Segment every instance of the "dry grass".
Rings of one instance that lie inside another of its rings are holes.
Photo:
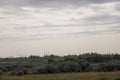
[[[9,76],[5,75],[1,76],[5,79],[3,80],[116,80],[114,79],[119,78],[120,74],[120,72],[88,72],[86,73],[68,73],[54,74],[46,74],[36,75],[32,75],[18,76]]]

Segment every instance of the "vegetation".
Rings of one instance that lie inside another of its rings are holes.
[[[120,80],[120,77],[118,77],[113,80]]]
[[[74,55],[60,56],[51,55],[47,56],[39,57],[41,56],[31,56],[27,57],[13,58],[0,58],[0,74],[4,73],[10,75],[17,75],[19,76],[27,74],[43,74],[56,73],[60,73],[77,72],[102,72],[119,71],[120,69],[120,54],[105,54],[89,53],[84,53],[86,54]],[[105,80],[105,78],[101,78],[101,80]]]
[[[102,77],[98,80],[109,80],[109,79],[105,77]]]
[[[120,77],[119,79],[120,72],[81,72],[77,73],[65,73],[51,74],[46,74],[34,75],[32,74],[20,76],[15,76],[3,75],[2,79],[3,78],[5,80],[120,80]]]
[[[0,75],[2,75],[3,71],[1,69],[0,71]]]

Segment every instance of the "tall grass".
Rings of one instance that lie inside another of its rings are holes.
[[[120,77],[120,72],[90,72],[84,73],[86,72],[82,73],[68,73],[54,74],[48,74],[34,75],[30,74],[32,75],[17,76],[10,76],[4,75],[2,76],[4,80],[120,80],[120,79],[119,75]]]

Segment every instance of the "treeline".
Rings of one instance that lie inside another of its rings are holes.
[[[52,55],[42,57],[38,56],[21,57],[19,58],[0,58],[0,75],[2,75],[2,73],[6,73],[10,75],[16,75],[33,74],[43,74],[56,73],[73,72],[104,72],[115,71],[119,71],[120,69],[120,54],[105,54],[89,53],[83,53],[85,54],[76,55],[72,55],[62,56],[64,57]]]

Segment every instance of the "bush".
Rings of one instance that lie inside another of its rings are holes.
[[[3,70],[1,71],[6,72],[6,68],[4,66],[0,66],[0,70]]]
[[[18,76],[24,75],[24,74],[23,70],[19,70],[19,71],[14,74]]]
[[[46,69],[44,68],[46,67],[38,67],[34,69],[33,70],[33,74],[42,74],[47,73]]]
[[[11,71],[7,74],[11,75],[15,75],[15,71]]]
[[[28,74],[28,70],[25,68],[21,69],[23,70],[24,74]]]
[[[0,75],[2,75],[3,71],[1,69],[0,71]]]
[[[14,70],[15,66],[12,64],[7,64],[9,65],[5,65],[6,71],[8,72],[12,70]]]
[[[113,80],[120,80],[120,77],[116,78]]]
[[[28,74],[28,70],[25,68],[21,69],[23,68],[16,68],[16,69],[9,72],[8,74],[11,75],[19,75],[17,76],[21,75]]]
[[[108,78],[104,77],[103,77],[98,80],[110,80]]]

